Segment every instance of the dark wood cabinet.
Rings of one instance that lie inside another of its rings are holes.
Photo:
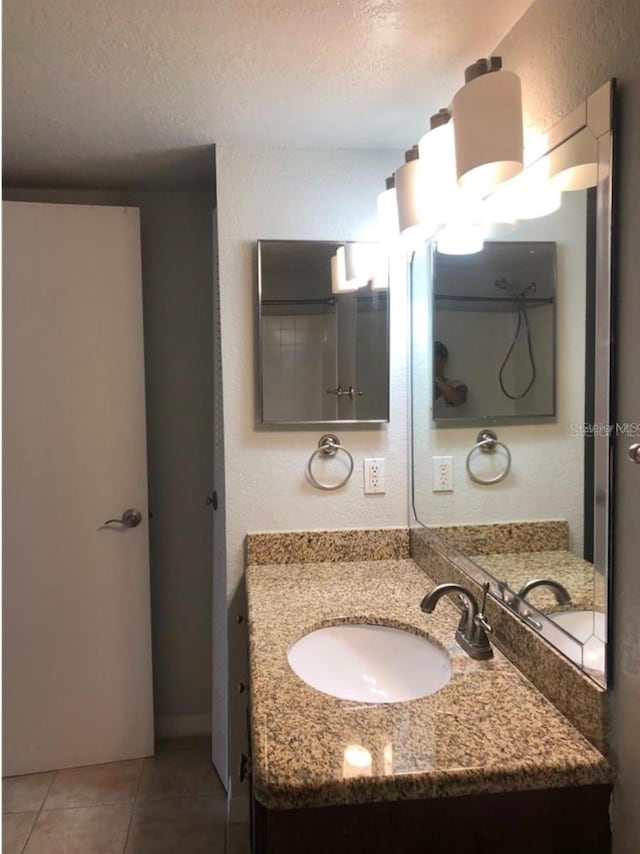
[[[416,801],[403,801],[300,809],[272,810],[253,800],[253,854],[379,854],[517,854],[608,854],[610,847],[609,803],[611,787],[606,785],[467,796]]]

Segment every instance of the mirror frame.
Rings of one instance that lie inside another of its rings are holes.
[[[390,394],[391,370],[390,335],[390,274],[389,278],[389,286],[386,290],[387,305],[385,329],[387,353],[386,376],[386,417],[378,419],[345,419],[292,421],[288,420],[276,421],[264,419],[264,385],[263,366],[262,293],[263,288],[262,273],[262,244],[291,243],[312,245],[323,244],[333,244],[337,246],[356,243],[371,243],[375,241],[302,240],[268,239],[264,238],[257,241],[257,298],[256,315],[257,333],[256,337],[257,347],[256,358],[257,362],[256,371],[257,382],[256,397],[256,424],[260,430],[297,429],[341,426],[374,427],[389,423],[391,403]]]
[[[597,141],[598,177],[596,191],[595,298],[595,334],[593,358],[594,384],[594,428],[593,443],[594,465],[593,539],[594,601],[597,595],[606,606],[606,622],[604,688],[612,685],[612,658],[610,620],[612,601],[612,568],[613,544],[612,531],[613,453],[615,434],[618,428],[615,420],[612,372],[614,360],[613,337],[613,224],[614,113],[615,79],[610,79],[545,134],[545,150],[526,163],[528,167],[587,127]],[[428,531],[429,526],[418,519],[415,504],[415,487],[411,483],[411,502],[414,522]],[[491,591],[492,599],[515,617],[513,612],[495,592]],[[414,429],[412,416],[411,432],[412,466],[412,482],[414,475]],[[541,642],[552,644],[540,635]],[[586,676],[594,677],[581,667]],[[477,566],[479,574],[486,572]],[[488,580],[495,580],[487,573]]]

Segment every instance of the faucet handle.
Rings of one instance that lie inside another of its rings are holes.
[[[493,633],[493,629],[487,620],[485,614],[485,608],[487,596],[490,588],[490,582],[485,582],[482,587],[483,593],[482,601],[478,613],[475,618],[474,622],[477,627],[480,627],[488,633]]]
[[[490,582],[485,582],[482,586],[483,591],[483,595],[479,611],[481,615],[484,614],[487,596],[490,589]]]
[[[474,623],[475,622],[475,626],[483,628],[486,633],[493,634],[493,628],[486,618],[484,614],[481,612],[476,615]]]

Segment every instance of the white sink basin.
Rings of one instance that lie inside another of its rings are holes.
[[[358,624],[343,624],[324,628],[311,632],[292,645],[288,652],[288,661],[294,672],[311,687],[338,698],[369,703],[390,703],[411,700],[433,694],[445,685],[451,677],[451,663],[446,653],[422,637],[409,632],[386,626]]]
[[[558,631],[554,625],[548,623],[543,626],[542,635],[553,642],[556,647],[573,661],[595,671],[604,672],[605,664],[605,643],[600,639],[606,637],[606,628],[605,615],[599,612],[571,610],[550,613],[546,616],[564,631]],[[566,632],[573,637],[567,637]]]

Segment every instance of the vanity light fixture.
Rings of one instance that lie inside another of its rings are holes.
[[[494,56],[487,59],[479,59],[465,70],[465,84],[454,96],[452,107],[457,179],[460,186],[471,190],[480,196],[485,196],[492,192],[501,184],[517,175],[523,169],[523,129],[521,83],[517,74],[502,70],[502,57]]]
[[[382,243],[371,245],[371,267],[369,277],[372,290],[388,290],[390,279],[390,256],[389,247]]]
[[[358,243],[346,243],[344,249],[345,255],[346,275],[347,285],[357,289],[366,286],[368,281],[373,275],[373,270],[375,266],[375,260],[373,250],[374,244]]]
[[[386,243],[393,243],[398,237],[400,232],[398,218],[398,211],[395,184],[395,174],[385,179],[385,190],[378,195],[377,200],[378,222],[380,232],[381,240]]]
[[[352,292],[357,290],[357,285],[347,280],[346,269],[346,255],[344,245],[337,248],[336,255],[331,257],[331,289],[333,294]]]
[[[567,191],[584,190],[597,185],[598,179],[598,147],[597,140],[587,126],[556,148],[548,155],[550,164],[549,173],[551,184],[560,191]]]
[[[370,284],[373,289],[388,289],[388,256],[381,244],[352,242],[338,248],[335,255],[331,257],[331,283],[332,293],[345,293],[354,292]]]
[[[346,269],[347,285],[355,284],[357,288],[365,287],[369,284],[375,289],[383,289],[388,287],[388,255],[383,245],[379,243],[367,242],[354,242],[345,244]]]
[[[560,204],[560,197],[545,180],[544,193],[535,187],[535,206],[517,197],[519,192],[531,194],[529,185],[517,185],[504,196],[497,197],[496,190],[510,184],[522,173],[524,160],[521,83],[516,74],[502,70],[501,56],[479,60],[465,70],[465,86],[456,93],[451,108],[442,108],[430,118],[430,130],[405,155],[405,162],[395,174],[398,227],[406,248],[411,249],[430,237],[437,237],[439,251],[449,254],[471,254],[481,251],[491,222],[497,222],[511,228],[516,219],[543,215]],[[379,196],[379,211],[383,203]]]
[[[422,242],[432,233],[425,220],[424,213],[424,200],[423,185],[418,145],[414,146],[405,152],[405,162],[395,174],[396,198],[397,202],[399,229],[404,241],[410,244]]]
[[[418,145],[423,197],[422,214],[434,223],[443,224],[448,220],[448,210],[457,192],[463,192],[458,186],[457,182],[453,124],[450,110],[442,107],[438,112],[430,117],[430,129],[420,140]]]

